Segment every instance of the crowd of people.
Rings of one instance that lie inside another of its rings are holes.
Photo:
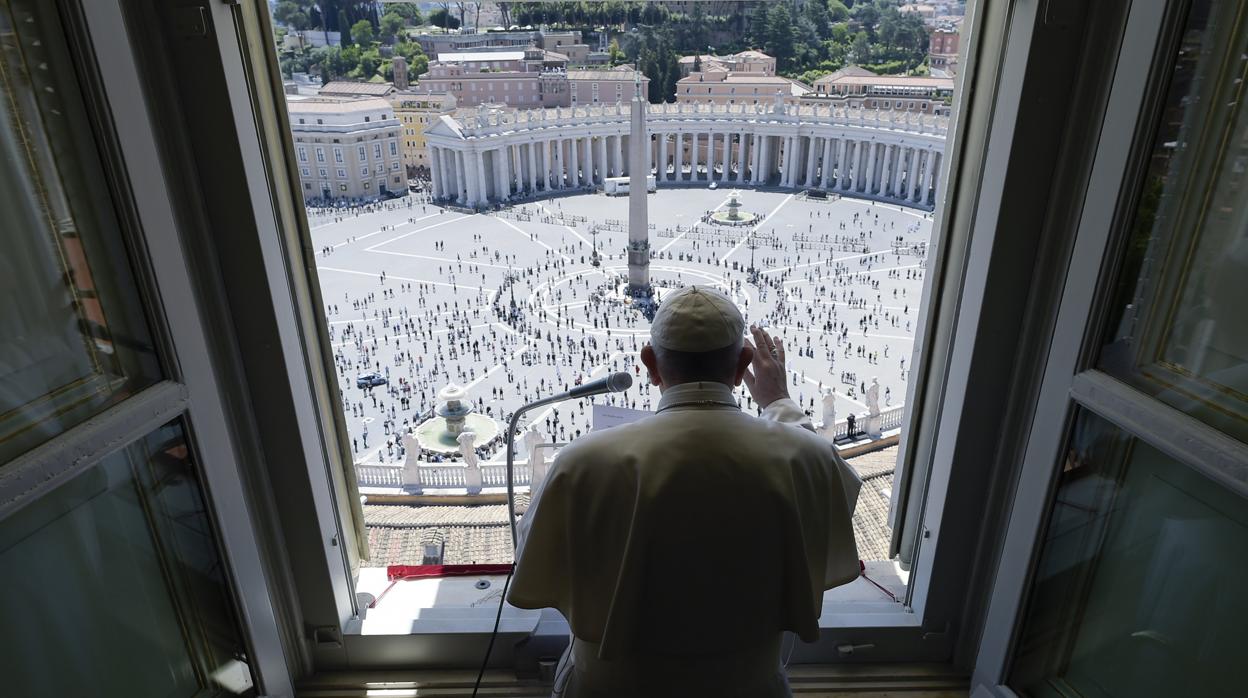
[[[439,391],[450,383],[467,387],[474,410],[504,425],[512,409],[613,371],[628,371],[638,379],[627,393],[605,397],[607,403],[643,410],[653,410],[660,393],[646,381],[637,355],[648,335],[648,322],[628,298],[623,235],[599,235],[604,267],[589,266],[593,244],[571,227],[558,234],[528,234],[542,245],[526,255],[481,233],[444,227],[421,234],[425,281],[392,279],[379,269],[375,283],[325,301],[345,413],[352,424],[365,426],[351,438],[359,462],[401,462],[405,456],[401,436],[433,416]],[[869,382],[863,370],[895,361],[896,370],[881,371],[886,406],[903,387],[924,269],[923,258],[893,251],[898,240],[911,242],[923,236],[922,220],[898,230],[900,215],[881,216],[884,206],[849,201],[839,207],[810,211],[813,222],[800,238],[765,223],[750,230],[704,225],[696,239],[653,246],[651,278],[661,300],[664,287],[710,282],[730,292],[749,319],[780,335],[788,348],[795,398],[817,420],[819,399],[833,389],[859,411]],[[535,412],[533,423],[554,443],[568,442],[592,429],[592,405],[582,399]],[[408,223],[441,210],[424,201],[407,199],[370,205],[384,209],[414,209]],[[501,434],[475,448],[482,461],[499,458],[503,446]],[[386,377],[385,385],[357,388],[356,377],[367,372]],[[327,223],[375,212],[378,208],[334,212]],[[433,463],[458,457],[425,450],[418,456]],[[738,394],[745,409],[757,408],[743,389]],[[336,245],[323,245],[319,254],[333,256]],[[843,252],[847,244],[867,252]]]

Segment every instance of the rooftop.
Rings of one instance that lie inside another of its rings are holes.
[[[288,99],[288,112],[292,114],[301,113],[339,114],[375,110],[390,110],[392,107],[390,103],[383,99],[377,98],[361,98],[355,99],[333,98],[300,98],[298,99]]]
[[[829,75],[816,80],[816,85],[836,84],[841,85],[892,86],[927,87],[952,90],[954,86],[954,79],[944,78],[920,76],[888,76],[872,75],[868,76],[852,75],[843,75],[839,76]]]
[[[494,61],[523,61],[526,53],[522,51],[503,51],[441,52],[437,53],[437,61],[445,63],[483,62]]]
[[[319,93],[323,95],[355,95],[384,96],[395,89],[392,83],[378,82],[333,81],[321,87]]]
[[[567,70],[568,79],[581,80],[627,81],[633,81],[637,71],[631,70],[600,69],[602,70]],[[640,79],[644,83],[649,83],[649,78],[642,74]]]

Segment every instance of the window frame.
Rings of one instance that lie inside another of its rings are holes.
[[[970,360],[993,333],[992,316],[984,310],[987,298],[1024,307],[1027,292],[994,279],[996,245],[1009,243],[999,225],[1008,198],[1001,175],[1021,154],[1010,147],[1024,102],[1021,84],[1042,51],[1034,45],[1036,29],[1047,20],[1033,3],[974,3],[968,9],[959,98],[953,107],[955,126],[946,149],[942,182],[955,172],[958,184],[938,194],[932,261],[923,292],[942,287],[941,298],[919,322],[915,341],[925,357],[921,374],[913,368],[906,402],[913,406],[902,448],[904,464],[931,473],[908,506],[927,531],[913,570],[906,604],[882,613],[865,613],[862,605],[826,608],[823,623],[828,627],[817,644],[796,644],[793,662],[957,660],[973,649],[981,619],[966,599],[967,569],[942,558],[974,562],[998,541],[991,517],[973,520],[944,513],[974,510],[976,491],[957,492],[954,480],[982,474],[991,464],[960,461],[971,428],[1004,419],[978,403],[984,387],[969,387]],[[352,577],[354,561],[342,550],[345,512],[334,505],[351,489],[340,481],[352,461],[317,405],[333,406],[337,388],[316,358],[326,339],[307,222],[294,208],[299,202],[296,159],[272,52],[267,8],[261,3],[204,2],[199,5],[210,28],[233,119],[214,128],[206,114],[187,114],[187,120],[205,127],[181,132],[182,140],[234,137],[252,204],[251,222],[264,239],[258,254],[274,305],[270,308],[232,306],[229,311],[244,324],[257,323],[279,336],[289,392],[305,398],[293,418],[299,433],[264,433],[265,443],[293,444],[305,467],[290,475],[302,488],[271,502],[279,519],[290,521],[301,515],[316,526],[284,527],[280,540],[299,569],[316,573],[294,575],[281,622],[287,635],[303,639],[310,660],[303,669],[321,671],[367,666],[477,666],[495,611],[482,609],[453,634],[396,636],[390,643],[358,634],[360,615]],[[567,624],[548,608],[531,619],[508,607],[504,632],[519,632],[521,622],[534,624],[533,647],[566,643]],[[274,397],[258,390],[248,393],[258,413],[283,406]],[[863,647],[850,658],[837,648],[846,644]],[[496,666],[512,661],[508,652],[496,652]],[[154,13],[166,18],[178,11],[163,8]],[[973,130],[958,119],[964,110]],[[1015,371],[1037,370],[1026,363]]]
[[[1016,697],[1006,683],[1061,474],[1056,466],[1067,443],[1070,427],[1081,409],[1239,494],[1248,495],[1247,445],[1097,369],[1096,363],[1112,290],[1118,279],[1121,251],[1129,238],[1142,183],[1152,151],[1189,0],[1172,0],[1162,3],[1132,3],[1110,94],[1104,128],[1094,155],[1095,160],[1058,316],[1026,448],[1023,452],[1005,537],[972,676],[973,696]]]
[[[247,467],[256,460],[223,387],[227,383],[202,317],[212,312],[187,270],[191,262],[172,206],[165,174],[159,167],[145,167],[160,160],[137,76],[132,40],[117,2],[57,0],[56,4],[77,69],[77,77],[92,125],[91,138],[107,175],[104,182],[129,253],[126,261],[143,298],[147,319],[165,378],[92,418],[61,433],[5,465],[0,478],[0,520],[33,503],[169,422],[180,422],[197,475],[249,657],[249,664],[258,695],[293,695],[292,670],[270,589],[273,581],[254,516]]]

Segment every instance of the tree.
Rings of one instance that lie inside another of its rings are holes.
[[[405,18],[392,12],[389,12],[381,17],[379,26],[382,39],[387,43],[393,43],[397,35],[403,30],[406,25]]]
[[[432,25],[441,27],[446,30],[459,28],[461,25],[458,19],[453,16],[447,8],[439,8],[430,13],[429,20]]]
[[[831,22],[842,22],[850,18],[850,11],[841,0],[828,0],[827,7]]]
[[[361,20],[350,26],[350,33],[354,44],[362,46],[367,46],[371,44],[374,39],[374,30],[372,24],[366,20]]]
[[[306,12],[297,4],[290,0],[283,0],[274,7],[273,16],[275,20],[296,30],[302,30],[307,29],[310,24],[310,20]]]
[[[340,32],[340,42],[342,46],[347,46],[353,43],[352,37],[345,10],[339,10],[337,14],[338,31]]]
[[[616,66],[624,63],[627,57],[624,52],[620,47],[618,39],[613,38],[608,48],[609,59],[612,66]]]
[[[777,69],[785,70],[789,69],[796,51],[797,33],[792,16],[789,11],[787,3],[775,3],[767,13],[767,22],[765,52],[777,58]]]
[[[420,10],[415,4],[397,3],[390,5],[387,9],[387,14],[395,14],[405,19],[408,25],[415,26],[420,26],[423,22],[422,16]]]

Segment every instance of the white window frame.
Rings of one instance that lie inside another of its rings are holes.
[[[1139,165],[1151,157],[1157,120],[1156,105],[1169,86],[1169,65],[1179,45],[1184,0],[1154,3],[1132,3],[1097,149],[1069,268],[1043,376],[1009,516],[1008,527],[972,675],[973,697],[1015,698],[1017,694],[1005,684],[1041,547],[1042,538],[1061,469],[1057,465],[1076,411],[1083,410],[1242,495],[1248,495],[1248,483],[1243,464],[1248,462],[1248,446],[1096,369],[1095,360],[1107,289],[1117,282],[1114,263],[1134,221]]]
[[[919,660],[947,661],[974,634],[975,618],[966,621],[950,598],[965,591],[966,571],[938,565],[948,549],[970,556],[980,524],[942,516],[963,496],[949,487],[956,469],[972,467],[956,459],[961,425],[979,430],[968,417],[978,397],[970,392],[970,366],[966,363],[993,328],[982,323],[981,312],[993,293],[987,267],[994,245],[1006,242],[995,225],[1006,198],[998,175],[1008,163],[1015,119],[1022,106],[1020,83],[1026,71],[1030,34],[1042,21],[1035,6],[980,2],[968,7],[959,96],[953,110],[955,126],[946,148],[941,181],[958,176],[950,197],[939,191],[930,272],[926,275],[925,294],[943,287],[940,298],[919,321],[916,344],[923,349],[925,367],[913,368],[907,404],[915,405],[901,449],[909,464],[922,463],[926,473],[922,512],[923,554],[916,556],[905,606],[890,604],[885,608],[851,604],[825,606],[823,638],[811,645],[796,644],[793,662],[835,662],[844,655],[837,647],[856,646],[854,661]],[[315,290],[307,287],[314,263],[294,257],[308,226],[284,208],[293,202],[270,196],[268,174],[279,181],[294,161],[291,139],[285,115],[275,70],[255,81],[259,95],[249,93],[248,72],[271,57],[268,20],[254,4],[211,3],[205,16],[216,30],[212,37],[228,78],[231,108],[257,216],[275,240],[264,249],[264,265],[276,295],[286,294],[285,302],[274,300],[290,360],[291,379],[311,396],[320,371],[296,355],[308,337],[324,329]],[[409,668],[457,665],[475,666],[493,621],[494,608],[468,609],[449,633],[396,636],[385,641],[358,635],[360,619],[349,565],[333,532],[344,513],[333,506],[340,453],[317,444],[326,436],[315,398],[298,407],[306,449],[299,454],[311,495],[278,503],[280,508],[314,505],[307,532],[289,533],[324,558],[327,572],[296,582],[321,592],[298,594],[304,627],[315,626],[313,652],[318,670],[350,668],[355,661],[376,667],[388,661]],[[505,608],[502,644],[533,634],[533,645],[566,641],[567,626],[555,611],[531,612]],[[958,121],[963,110],[975,130]],[[993,32],[971,31],[982,24]]]

